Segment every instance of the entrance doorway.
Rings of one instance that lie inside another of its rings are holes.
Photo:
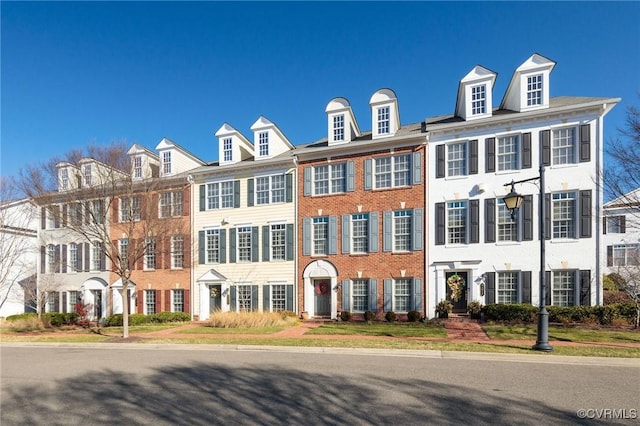
[[[209,286],[210,302],[209,304],[210,308],[210,314],[211,314],[222,309],[221,298],[221,285],[213,285]]]
[[[324,317],[329,317],[331,314],[331,303],[330,280],[326,279],[315,279],[314,282],[314,308],[315,316]]]
[[[446,284],[446,297],[453,305],[453,313],[466,313],[467,309],[468,289],[468,272],[445,272]],[[458,296],[456,301],[452,296],[452,286],[456,286],[461,289],[457,292]]]

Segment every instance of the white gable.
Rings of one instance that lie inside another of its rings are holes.
[[[58,190],[61,192],[80,188],[81,182],[81,178],[80,169],[74,165],[68,162],[60,162],[56,164],[56,166],[58,173]]]
[[[219,150],[218,155],[220,165],[233,164],[248,159],[254,155],[254,147],[243,135],[230,125],[225,123],[216,131],[215,136],[218,137],[219,142],[218,146]]]
[[[144,147],[138,144],[133,144],[131,148],[127,152],[131,159],[132,175],[132,179],[144,179],[158,176],[159,164],[158,158],[156,154]]]
[[[455,115],[466,120],[470,120],[489,117],[492,115],[492,94],[493,88],[497,74],[487,68],[477,65],[460,81],[457,95]]]
[[[351,107],[349,101],[343,97],[338,97],[331,100],[327,105],[325,110],[328,120],[328,144],[333,145],[343,143],[348,143],[360,135],[360,131]]]
[[[373,94],[370,100],[370,105],[372,116],[372,138],[374,139],[392,136],[396,133],[400,126],[399,112],[398,107],[397,98],[392,89],[380,89]]]
[[[294,147],[275,124],[263,116],[260,116],[251,127],[251,129],[254,133],[254,141],[255,159],[258,160],[274,157],[288,151]]]
[[[208,271],[199,278],[196,280],[199,282],[226,281],[227,279],[225,276],[218,272],[213,269],[211,269]]]
[[[537,54],[534,54],[516,69],[513,75],[501,104],[500,108],[521,112],[523,111],[547,108],[549,107],[550,89],[550,74],[556,63],[549,59]]]

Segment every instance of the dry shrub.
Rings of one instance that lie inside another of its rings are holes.
[[[292,325],[296,323],[297,319],[289,315],[278,312],[274,312],[270,313],[266,312],[224,312],[218,311],[211,314],[207,325],[211,327],[222,328],[252,328],[269,327],[287,325]]]
[[[4,328],[8,328],[12,329],[16,331],[21,331],[42,330],[46,328],[42,320],[34,316],[33,317],[29,317],[17,319],[10,321],[4,321],[3,319],[1,326]]]

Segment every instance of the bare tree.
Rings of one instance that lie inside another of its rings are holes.
[[[87,156],[77,150],[71,151],[63,157],[53,159],[43,165],[31,166],[21,174],[21,185],[25,193],[46,209],[48,215],[65,230],[93,247],[98,247],[105,259],[105,267],[122,281],[123,338],[128,338],[129,291],[136,289],[131,277],[133,267],[154,257],[163,255],[167,246],[164,242],[178,231],[181,222],[160,218],[157,193],[164,184],[157,176],[157,171],[144,176],[133,176],[132,161],[123,143],[113,143],[107,146],[92,145],[87,148]],[[108,285],[108,295],[112,293],[112,279]],[[62,175],[62,169],[68,170]]]
[[[36,261],[36,239],[37,209],[28,199],[16,200],[17,193],[15,180],[7,177],[0,177],[0,311],[7,304],[17,304],[24,305],[23,293],[20,289],[20,282],[35,273]]]

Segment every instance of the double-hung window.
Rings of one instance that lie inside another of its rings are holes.
[[[328,254],[329,238],[329,217],[317,217],[313,219],[313,245],[312,243],[313,250],[312,255],[324,255]]]
[[[369,250],[369,214],[363,213],[351,215],[352,239],[352,253],[367,253]]]
[[[519,150],[519,135],[512,135],[510,136],[502,137],[498,138],[497,147],[497,156],[498,170],[501,171],[515,170],[519,169],[519,160],[518,156]]]
[[[76,272],[79,270],[78,263],[78,247],[76,243],[72,243],[68,245],[69,259],[68,258],[69,267],[71,272]]]
[[[412,211],[410,210],[393,211],[394,229],[394,251],[410,251],[412,248]]]
[[[266,132],[260,132],[259,135],[258,145],[259,151],[259,156],[263,157],[269,155],[269,133],[265,131]]]
[[[411,279],[404,278],[394,280],[393,295],[393,310],[396,312],[406,312],[411,310]]]
[[[183,268],[184,264],[184,236],[176,235],[171,237],[171,269],[179,269]]]
[[[250,262],[252,259],[252,227],[248,226],[241,226],[237,228],[237,236],[238,258],[238,262]]]
[[[377,108],[377,134],[390,134],[390,106],[385,106],[383,107]]]
[[[171,157],[171,153],[170,151],[166,151],[162,153],[162,165],[163,175],[170,175],[172,172]]]
[[[140,197],[125,197],[120,199],[120,222],[127,222],[133,220],[138,222],[141,218],[141,214]]]
[[[553,165],[573,164],[576,163],[576,149],[577,145],[576,140],[576,128],[572,127],[554,130],[553,133],[552,149]]]
[[[154,290],[146,290],[144,291],[145,299],[145,314],[149,315],[152,314],[156,313],[156,291]]]
[[[407,154],[377,158],[374,159],[375,167],[375,188],[389,188],[394,187],[407,186],[411,184],[410,163],[410,155]]]
[[[271,312],[278,312],[286,310],[286,285],[282,284],[275,285],[271,285]]]
[[[286,224],[273,224],[270,226],[271,250],[271,260],[286,260]]]
[[[91,223],[98,224],[104,224],[105,220],[105,211],[104,204],[103,200],[94,200],[89,203],[89,211]]]
[[[538,73],[537,75],[527,76],[527,106],[542,105],[543,75]]]
[[[467,244],[467,201],[453,201],[447,203],[447,244]]]
[[[127,238],[123,238],[119,240],[119,256],[121,261],[121,265],[128,265],[129,243],[129,239]]]
[[[207,229],[205,235],[206,263],[220,263],[220,229]]]
[[[226,181],[224,182],[211,183],[207,184],[207,209],[234,208],[234,181]]]
[[[145,244],[146,246],[144,260],[144,269],[151,270],[156,268],[156,241],[152,238],[145,238]]]
[[[447,176],[465,176],[468,174],[467,169],[467,142],[458,142],[458,143],[447,144]]]
[[[252,285],[238,285],[237,287],[238,307],[239,312],[248,312],[252,310]]]
[[[486,113],[486,85],[479,85],[477,86],[471,87],[471,103],[472,115],[478,115]]]
[[[552,304],[558,306],[571,306],[575,305],[575,297],[576,275],[575,271],[553,271],[552,290]]]
[[[185,294],[184,290],[178,289],[174,290],[172,290],[172,312],[184,312]]]
[[[626,221],[625,216],[609,216],[605,217],[605,233],[625,233]]]
[[[345,192],[346,186],[346,163],[339,163],[335,164],[331,164],[318,166],[313,167],[314,195],[341,193]]]
[[[60,171],[61,179],[61,190],[65,190],[69,189],[69,182],[68,169],[63,167]]]
[[[92,168],[91,164],[86,164],[83,169],[83,174],[85,185],[86,186],[88,187],[92,185]]]
[[[552,194],[552,217],[553,239],[561,239],[576,238],[576,193],[572,192],[561,192]]]
[[[136,179],[141,179],[142,177],[142,157],[140,156],[135,156],[133,159],[133,177]]]
[[[502,304],[514,304],[518,303],[518,272],[499,272],[497,275],[498,280],[497,285],[497,303]]]
[[[344,115],[340,114],[342,115],[337,115],[333,116],[333,141],[344,141],[345,137],[344,130]]]
[[[222,142],[223,142],[223,160],[226,162],[232,161],[233,147],[232,142],[232,138],[224,138]]]
[[[51,244],[50,243],[47,247],[47,259],[48,267],[47,272],[51,273],[56,272],[56,254],[55,245]]]
[[[47,312],[57,312],[59,311],[60,299],[59,292],[55,291],[48,293],[47,298]]]
[[[94,241],[92,245],[91,252],[91,270],[96,271],[101,270],[102,244],[100,241]]]
[[[369,302],[369,280],[365,279],[357,279],[352,281],[351,292],[352,290],[352,301],[353,311],[358,312],[363,312],[369,310],[370,305]]]
[[[498,199],[498,216],[497,227],[498,233],[497,237],[498,241],[518,241],[517,228],[517,222],[515,218],[514,218],[502,199]]]

